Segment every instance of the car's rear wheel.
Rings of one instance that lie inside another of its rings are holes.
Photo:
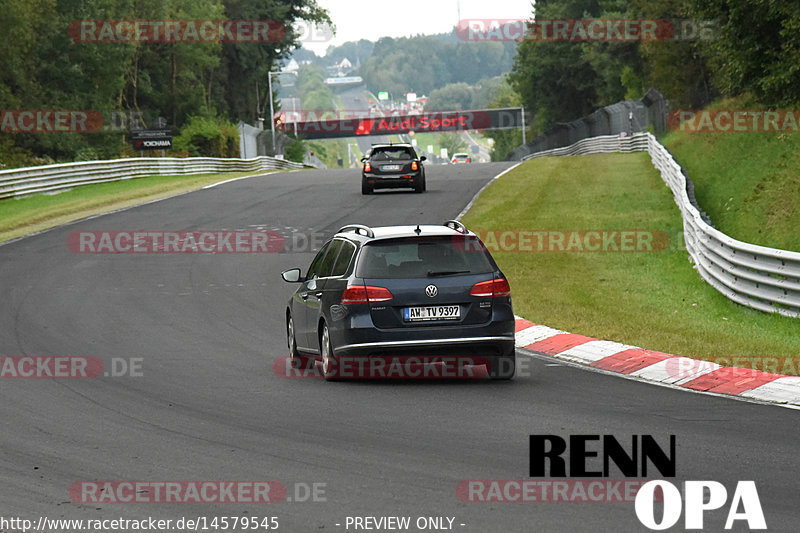
[[[414,187],[414,191],[417,193],[421,193],[425,191],[425,185],[424,178],[420,176],[416,181]]]
[[[365,180],[362,180],[362,194],[366,195],[373,194],[374,190],[374,187]]]
[[[311,359],[300,354],[297,349],[296,338],[296,332],[291,314],[289,314],[287,322],[287,338],[291,365],[295,368],[306,369],[311,364]]]
[[[515,373],[516,364],[515,355],[509,356],[499,356],[490,360],[489,377],[493,380],[508,380],[512,379]]]
[[[324,379],[328,381],[334,381],[339,379],[339,363],[338,358],[334,354],[327,325],[323,323],[322,329],[320,333],[320,351],[322,358],[322,369]]]

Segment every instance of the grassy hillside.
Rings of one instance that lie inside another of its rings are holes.
[[[685,168],[696,186],[696,196],[701,208],[709,215],[714,226],[732,237],[744,241],[771,247],[800,251],[800,132],[764,133],[760,132],[714,133],[697,133],[673,131],[663,138],[662,142]],[[751,110],[759,108],[744,97],[717,102],[711,109]]]
[[[751,366],[750,362],[767,357],[799,357],[800,349],[797,319],[762,313],[731,302],[700,278],[693,268],[681,240],[682,220],[671,194],[652,165],[646,152],[532,159],[487,187],[463,221],[480,235],[510,280],[516,313],[532,321],[572,332],[675,354],[699,358],[743,357],[738,366]],[[608,246],[606,251],[587,251],[578,243],[570,247],[567,235],[579,235],[585,243],[586,231],[635,230],[656,234],[652,251],[639,250],[625,251]],[[506,230],[525,230],[565,236],[564,245],[537,251],[536,237],[526,242],[502,233]],[[793,362],[784,372],[794,374],[798,371]],[[663,235],[670,237],[665,247]]]

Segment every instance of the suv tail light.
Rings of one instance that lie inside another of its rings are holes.
[[[366,162],[364,166],[364,171],[367,172],[371,172],[371,164],[368,162]]]
[[[470,296],[485,297],[499,297],[510,296],[510,286],[508,282],[505,278],[491,280],[477,283],[472,288],[470,292]]]
[[[411,168],[412,171],[417,171],[419,167],[418,168],[418,164],[416,161],[412,161]]]
[[[394,297],[388,289],[381,287],[358,285],[349,285],[342,294],[341,304],[345,305],[352,304],[383,302],[391,300]]]

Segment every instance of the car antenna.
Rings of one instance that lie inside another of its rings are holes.
[[[421,229],[419,223],[414,231],[418,236],[421,232]]]

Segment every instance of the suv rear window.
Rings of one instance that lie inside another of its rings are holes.
[[[357,269],[357,276],[364,278],[420,278],[456,274],[476,274],[493,272],[495,267],[486,249],[477,238],[456,236],[452,237],[417,237],[376,241],[365,245],[362,250]]]

